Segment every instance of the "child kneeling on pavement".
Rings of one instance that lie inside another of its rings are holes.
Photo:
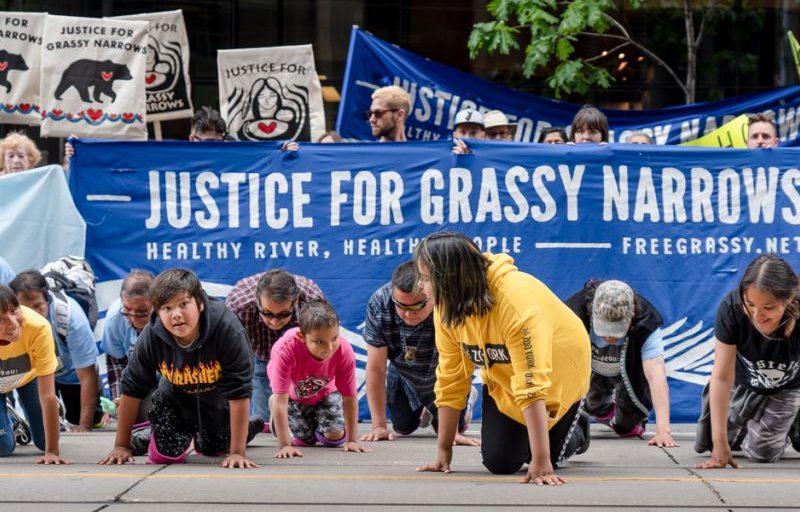
[[[270,401],[272,431],[278,438],[279,449],[275,458],[289,458],[302,455],[296,446],[311,446],[317,443],[333,447],[343,446],[343,451],[366,452],[371,451],[357,443],[358,408],[355,375],[355,357],[352,347],[340,334],[340,323],[336,312],[330,304],[324,301],[312,301],[301,308],[299,315],[299,328],[290,329],[273,346],[267,371],[273,392]]]
[[[151,299],[155,314],[142,332],[122,376],[117,433],[114,449],[98,463],[107,464],[133,462],[131,430],[141,400],[157,385],[149,415],[152,432],[136,431],[146,436],[144,440],[134,438],[134,452],[143,453],[146,444],[147,462],[157,464],[184,463],[193,441],[196,452],[211,455],[225,455],[222,467],[254,468],[259,466],[245,457],[245,444],[263,429],[263,420],[249,417],[253,370],[251,350],[243,326],[221,301],[208,297],[202,289],[199,279],[193,272],[183,269],[170,269],[161,273],[152,284]]]

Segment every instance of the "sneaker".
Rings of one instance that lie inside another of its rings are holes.
[[[431,425],[433,417],[432,413],[428,409],[423,407],[420,418],[419,428],[426,428]]]
[[[636,424],[630,431],[626,432],[621,432],[616,425],[612,423],[610,426],[616,432],[618,436],[623,438],[636,437],[642,438],[645,432],[645,427],[641,424]]]
[[[300,447],[310,447],[314,446],[315,443],[308,443],[298,438],[293,437],[291,441],[291,445],[293,446]]]
[[[130,449],[132,455],[137,456],[147,455],[150,442],[151,432],[152,432],[151,427],[149,425],[134,429],[131,434]]]
[[[616,409],[615,402],[612,401],[611,407],[608,412],[602,415],[594,416],[595,421],[610,426],[611,422],[614,418],[616,414]]]
[[[584,442],[578,449],[575,453],[577,455],[583,454],[589,449],[591,437],[590,434],[590,418],[588,414],[582,411],[579,414],[578,423],[577,421],[576,429],[580,429],[583,433],[584,437]]]
[[[265,421],[261,417],[257,416],[251,416],[248,423],[248,432],[247,443],[251,442],[257,434],[264,432]]]

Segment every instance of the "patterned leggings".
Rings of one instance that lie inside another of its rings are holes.
[[[296,402],[289,398],[288,411],[288,419],[290,431],[294,437],[310,445],[316,442],[315,431],[322,434],[340,431],[344,431],[345,427],[343,412],[343,400],[340,392],[333,392],[318,402],[312,405]]]
[[[741,386],[734,386],[731,393],[728,418],[728,439],[732,450],[741,449],[747,457],[755,462],[774,462],[780,459],[790,442],[796,448],[800,448],[800,428],[797,424],[800,420],[800,389],[785,389],[770,395],[759,394]],[[697,432],[694,451],[701,453],[712,449],[712,435],[711,431],[709,386],[707,383],[702,394],[702,413],[697,425]]]
[[[152,406],[148,414],[151,424],[157,450],[160,454],[174,458],[183,455],[189,448],[192,441],[196,439],[195,449],[199,453],[210,455],[216,455],[228,453],[230,445],[230,432],[210,432],[204,431],[197,433],[195,426],[181,418],[177,403],[172,399],[165,397],[157,390],[152,396]]]

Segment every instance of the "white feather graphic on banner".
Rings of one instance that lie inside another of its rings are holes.
[[[704,323],[700,321],[693,325],[684,328],[688,318],[684,318],[662,328],[667,374],[671,378],[703,386],[708,382],[713,364],[714,350],[714,340],[713,327],[704,327]]]

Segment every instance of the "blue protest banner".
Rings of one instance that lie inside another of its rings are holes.
[[[503,111],[518,126],[515,141],[536,142],[542,130],[551,126],[568,127],[581,105],[565,103],[516,91],[430,60],[398,47],[355,27],[352,32],[336,130],[345,137],[361,140],[374,140],[363,113],[370,108],[372,91],[380,87],[396,84],[409,92],[412,103],[406,126],[406,135],[411,140],[437,140],[451,137],[455,113],[468,107],[485,111],[495,109]],[[649,110],[621,110],[603,109],[609,120],[611,142],[625,142],[632,131],[645,131],[659,144],[678,144],[692,140],[711,132],[743,113],[770,112],[774,115],[782,145],[797,145],[800,120],[800,86],[791,86],[721,101]]]
[[[176,265],[191,268],[222,295],[237,280],[275,266],[314,279],[336,307],[359,356],[359,378],[363,380],[365,346],[359,335],[369,294],[389,280],[394,266],[410,258],[419,239],[442,228],[462,231],[474,237],[484,250],[509,253],[521,269],[534,274],[564,299],[579,289],[590,276],[626,280],[663,313],[673,421],[695,421],[699,412],[699,391],[711,372],[713,323],[718,303],[735,286],[746,264],[762,252],[776,252],[799,269],[800,174],[797,149],[731,150],[668,146],[596,145],[561,146],[484,142],[471,143],[472,155],[454,155],[448,142],[411,142],[403,144],[305,144],[296,152],[280,151],[277,143],[100,142],[78,141],[69,185],[87,226],[87,255],[101,282],[115,283],[133,267],[157,272]]]

